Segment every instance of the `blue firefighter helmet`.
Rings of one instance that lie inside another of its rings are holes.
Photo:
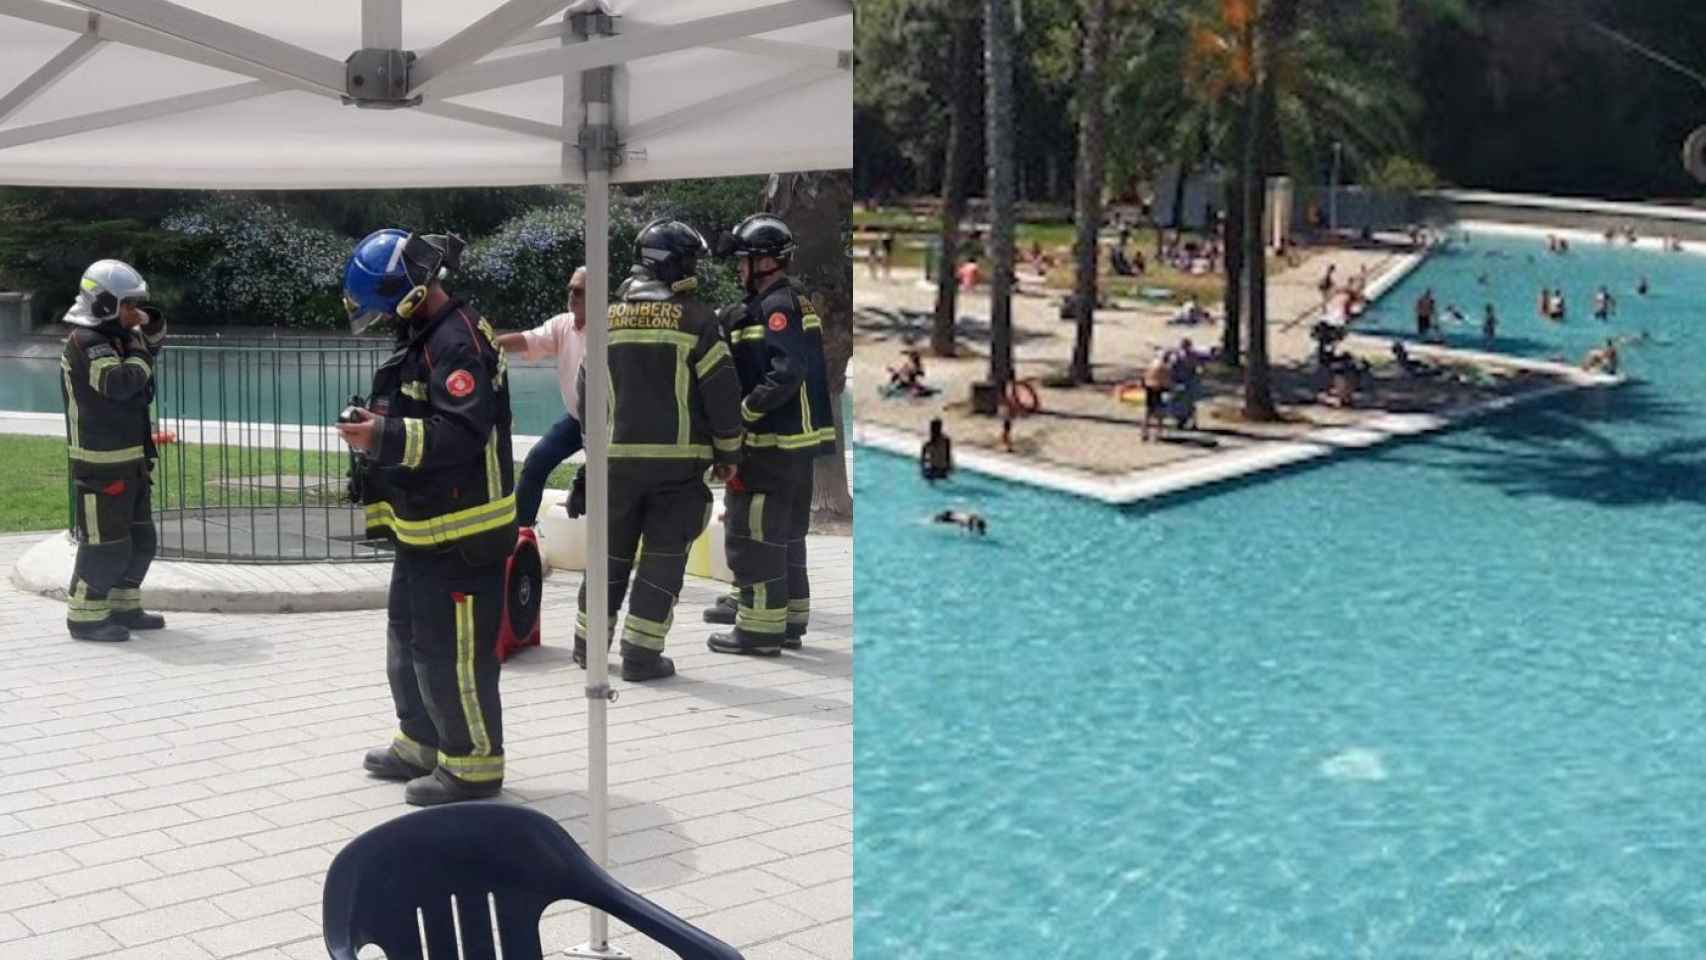
[[[462,240],[454,236],[413,234],[399,229],[383,229],[370,234],[359,243],[346,265],[343,282],[345,307],[350,317],[352,333],[360,333],[381,319],[394,316],[407,321],[425,301],[428,290],[434,281],[443,279],[456,265],[463,247]]]

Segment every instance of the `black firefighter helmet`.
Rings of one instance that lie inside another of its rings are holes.
[[[694,276],[698,258],[710,255],[705,240],[699,232],[683,222],[667,218],[657,218],[638,230],[635,241],[635,263],[660,281],[672,284]]]
[[[797,246],[790,228],[782,219],[772,214],[760,213],[748,217],[720,239],[718,253],[722,257],[771,257],[784,267],[788,265]]]

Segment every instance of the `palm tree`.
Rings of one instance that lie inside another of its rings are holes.
[[[1080,127],[1076,205],[1077,234],[1075,250],[1076,268],[1075,291],[1078,312],[1076,333],[1070,371],[1071,379],[1077,383],[1092,383],[1091,346],[1095,307],[1098,297],[1099,230],[1103,212],[1106,100],[1106,72],[1111,26],[1111,0],[1086,0],[1083,27],[1083,58],[1078,90]]]
[[[1313,169],[1332,140],[1343,140],[1353,155],[1379,156],[1406,145],[1406,118],[1415,113],[1416,101],[1399,69],[1402,56],[1380,56],[1380,44],[1403,44],[1396,7],[1387,0],[1199,0],[1178,11],[1187,28],[1156,33],[1156,42],[1143,52],[1145,62],[1123,79],[1132,89],[1115,100],[1144,104],[1141,135],[1165,143],[1179,156],[1220,162],[1227,170],[1224,245],[1226,260],[1223,360],[1236,367],[1241,359],[1241,322],[1248,322],[1254,370],[1247,370],[1247,400],[1255,417],[1263,416],[1272,403],[1266,363],[1265,260],[1251,254],[1265,249],[1260,219],[1249,219],[1252,188],[1258,208],[1265,206],[1266,174],[1287,168]],[[1345,56],[1351,37],[1364,56]],[[1204,146],[1194,155],[1188,147],[1194,141]],[[1252,119],[1263,124],[1252,137]],[[1252,147],[1260,163],[1252,167]],[[1264,315],[1252,316],[1258,303]]]
[[[820,519],[851,520],[853,505],[847,477],[841,403],[846,383],[845,372],[853,353],[851,239],[852,183],[847,171],[771,175],[765,187],[765,210],[786,219],[798,242],[792,272],[809,289],[822,324],[827,377],[836,431],[836,454],[818,457],[814,465],[813,516]]]
[[[992,257],[991,300],[991,349],[988,381],[1003,392],[1013,378],[1011,315],[1011,287],[1014,239],[1013,191],[1014,187],[1013,98],[1013,9],[1011,0],[985,0],[985,49],[988,133],[986,147],[988,160],[991,215],[990,245]]]
[[[944,14],[950,19],[950,92],[949,129],[943,173],[943,198],[940,240],[941,254],[937,272],[937,289],[930,347],[936,356],[956,356],[957,280],[955,269],[959,262],[960,225],[964,217],[967,193],[976,142],[978,29],[979,23],[974,0],[949,0]]]

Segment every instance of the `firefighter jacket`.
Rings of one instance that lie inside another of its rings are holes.
[[[411,326],[400,337],[398,350],[375,371],[369,408],[384,418],[363,489],[367,536],[388,538],[403,548],[437,549],[456,544],[471,563],[488,562],[508,555],[515,543],[516,529],[507,367],[489,324],[461,302],[452,300],[439,314]]]
[[[714,311],[693,296],[697,284],[690,277],[671,286],[646,277],[626,280],[618,293],[620,301],[609,306],[609,458],[613,464],[651,465],[669,472],[673,466],[701,474],[709,464],[739,463],[742,452],[739,381]],[[586,383],[584,366],[576,387],[584,410]]]
[[[750,456],[762,451],[777,451],[792,457],[812,457],[835,452],[835,432],[824,357],[821,323],[810,300],[784,278],[778,278],[771,286],[726,313],[735,363],[743,393],[741,413],[747,432],[745,442]]]
[[[74,479],[108,478],[151,465],[157,454],[152,435],[151,408],[154,397],[154,367],[165,340],[165,321],[157,308],[144,307],[150,320],[138,330],[124,329],[115,319],[96,327],[75,327],[67,337],[60,360],[62,398],[64,402],[71,473]]]

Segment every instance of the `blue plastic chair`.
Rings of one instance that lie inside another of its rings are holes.
[[[376,826],[353,840],[334,859],[324,885],[322,912],[325,943],[333,960],[356,960],[358,949],[376,943],[390,960],[421,960],[423,953],[416,910],[425,929],[426,948],[433,958],[457,957],[457,932],[451,904],[460,920],[462,956],[469,960],[497,960],[487,894],[493,897],[504,960],[542,960],[539,923],[545,907],[566,898],[598,908],[659,943],[684,960],[741,960],[739,952],[634,893],[604,872],[554,820],[539,811],[506,803],[466,803],[425,809]]]

